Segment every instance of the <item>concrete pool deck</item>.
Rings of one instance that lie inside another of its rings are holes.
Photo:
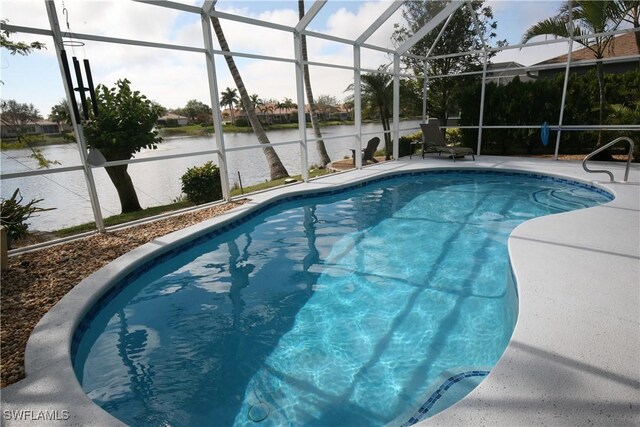
[[[509,346],[488,377],[465,398],[449,409],[424,421],[419,425],[640,425],[640,166],[633,164],[628,183],[609,183],[607,175],[585,173],[579,162],[481,156],[474,162],[466,159],[454,162],[448,159],[429,156],[425,159],[416,158],[378,164],[361,170],[329,175],[305,184],[287,186],[253,195],[250,202],[228,213],[199,225],[173,233],[132,251],[83,281],[41,320],[29,341],[26,354],[26,379],[2,389],[2,425],[115,425],[119,422],[90,401],[82,391],[74,375],[69,354],[71,338],[79,317],[96,301],[107,279],[122,275],[137,265],[133,259],[141,259],[175,241],[187,239],[192,232],[203,233],[206,227],[226,223],[266,202],[299,193],[351,185],[358,181],[415,170],[462,168],[477,168],[541,173],[593,183],[614,193],[617,198],[606,205],[534,219],[516,227],[509,240],[510,258],[517,281],[520,303],[518,320]],[[614,172],[616,179],[622,179],[625,164],[602,164]]]

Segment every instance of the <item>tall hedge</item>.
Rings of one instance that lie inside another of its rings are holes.
[[[533,81],[523,82],[517,78],[502,87],[490,82],[486,86],[484,116],[483,125],[541,125],[546,121],[550,126],[558,123],[564,78],[564,74],[560,73],[553,78],[539,78]],[[506,155],[554,153],[556,133],[551,130],[547,147],[542,144],[539,129],[483,129],[482,154],[493,154]],[[572,73],[569,80],[563,124],[568,125],[598,125],[598,87],[595,70],[583,74]],[[632,108],[640,97],[640,70],[634,70],[621,74],[605,74],[606,105],[621,104]],[[573,131],[564,131],[561,136],[560,153],[578,154],[591,152],[597,141],[597,132]],[[460,125],[478,125],[481,83],[478,81],[469,85],[462,93],[460,103],[462,107]],[[470,147],[475,147],[477,143],[477,130],[468,129],[463,131],[463,144]],[[603,132],[603,139],[608,140],[616,136],[613,132]],[[607,124],[617,124],[611,121]]]

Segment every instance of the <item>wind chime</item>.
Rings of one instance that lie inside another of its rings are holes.
[[[81,117],[75,95],[71,96],[72,112],[76,122],[80,127],[83,119],[86,120],[89,118],[89,102],[92,108],[94,117],[99,116],[98,105],[89,60],[85,58],[83,60],[84,70],[86,75],[87,85],[85,87],[80,63],[75,54],[75,47],[84,47],[85,43],[74,38],[69,23],[69,13],[63,2],[63,13],[65,16],[67,30],[63,35],[61,54],[64,76],[68,86],[74,93],[79,92],[83,115]],[[88,163],[95,166],[101,165],[107,161],[102,154],[96,149],[90,148],[87,158]],[[77,86],[74,87],[70,70],[65,46],[71,47],[74,52],[72,59],[73,66],[76,78]],[[86,92],[89,92],[90,100],[87,102]]]

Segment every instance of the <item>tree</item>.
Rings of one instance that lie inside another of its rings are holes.
[[[250,97],[238,70],[232,55],[224,55],[227,64],[233,79],[239,92],[240,97],[247,110],[247,116],[253,130],[257,137],[260,144],[271,144],[259,120],[254,107],[250,100]],[[273,180],[289,176],[288,172],[275,151],[270,145],[266,145],[263,149],[270,171],[270,178]],[[211,19],[214,30],[222,51],[229,53],[231,52],[218,18],[212,15]]]
[[[58,124],[65,123],[70,123],[71,121],[67,101],[63,99],[52,107],[49,115],[48,116],[49,120]]]
[[[352,120],[353,118],[353,116],[354,102],[349,100],[343,103],[343,106],[344,108],[350,116]]]
[[[26,143],[25,139],[31,129],[37,121],[42,120],[39,110],[35,108],[33,104],[23,103],[19,103],[13,99],[11,100],[4,100],[0,101],[0,109],[1,111],[3,124],[9,128],[14,132],[19,143]]]
[[[309,104],[309,111],[312,127],[314,134],[317,139],[316,143],[316,147],[320,159],[320,163],[324,166],[330,163],[331,161],[325,146],[318,121],[316,107],[314,100],[311,84],[308,62],[308,53],[306,40],[306,36],[302,33],[301,38],[301,45],[303,64],[303,70],[307,101]],[[298,3],[299,19],[304,18],[305,11],[304,0],[299,0]]]
[[[28,44],[20,41],[16,42],[9,40],[10,35],[14,32],[3,29],[0,32],[0,47],[8,49],[12,55],[18,54],[23,55],[27,55],[31,53],[33,49],[37,50],[46,49],[45,44],[37,41]],[[2,19],[0,21],[3,25],[7,24],[8,20]]]
[[[157,109],[159,115],[162,116],[166,115],[167,114],[169,110],[158,102],[153,100],[150,100],[151,104]]]
[[[458,9],[430,55],[434,56],[482,49],[482,41],[476,30],[472,15],[467,6]],[[429,81],[428,109],[431,115],[439,118],[442,124],[446,126],[450,111],[455,109],[460,92],[469,81],[469,77],[455,79],[447,78],[433,79]],[[402,44],[421,28],[441,10],[444,2],[428,1],[404,2],[403,16],[407,22],[406,26],[397,24],[392,37],[397,46]],[[482,66],[482,58],[479,54],[428,60],[427,75],[452,75],[464,72],[480,70]],[[413,70],[416,75],[424,75],[424,61],[418,58],[427,54],[445,23],[441,23],[413,46],[401,60],[405,66]],[[483,38],[488,43],[497,36],[494,31],[498,26],[494,20],[491,7],[483,6],[483,1],[475,0],[470,2],[474,14],[478,15]],[[505,45],[507,41],[499,41],[495,44],[499,46]]]
[[[337,106],[338,102],[336,97],[331,95],[319,95],[316,101],[316,105],[317,109],[322,115],[326,122],[328,114],[329,114],[337,110]]]
[[[211,108],[207,105],[195,99],[191,99],[193,100],[189,100],[183,109],[181,109],[182,114],[189,118],[190,123],[191,122],[195,121],[198,115],[203,114],[211,114],[212,112]]]
[[[293,101],[293,100],[289,98],[285,98],[282,103],[284,109],[289,113],[292,108],[296,108],[297,106]]]
[[[521,39],[523,44],[538,36],[547,35],[566,38],[612,31],[618,27],[621,21],[618,6],[615,1],[589,1],[573,2],[569,0],[564,4],[556,15],[536,23],[527,30]],[[613,35],[589,37],[574,40],[592,51],[596,60],[596,70],[599,92],[599,125],[603,125],[605,116],[605,86],[602,60],[614,37]],[[602,134],[600,130],[596,147],[602,146]],[[573,29],[569,26],[572,20]]]
[[[221,97],[220,104],[223,106],[228,106],[230,110],[231,115],[232,123],[235,124],[235,116],[234,105],[237,105],[239,101],[238,99],[237,90],[227,87],[224,92],[221,93]]]
[[[268,124],[273,122],[273,117],[272,117],[274,113],[275,107],[277,105],[278,101],[274,99],[269,99],[264,101],[264,103],[263,110],[267,112],[268,113],[267,120]]]
[[[0,47],[5,48],[9,51],[11,55],[19,54],[25,56],[31,53],[33,49],[37,50],[46,49],[45,44],[37,41],[28,44],[20,41],[16,42],[9,40],[10,35],[14,32],[12,32],[4,29],[0,31]],[[7,24],[8,20],[2,19],[0,21],[3,25]],[[0,79],[0,83],[4,84],[4,82]]]
[[[361,76],[361,98],[363,106],[377,111],[383,126],[385,142],[385,159],[390,160],[392,151],[392,140],[390,132],[390,123],[393,94],[392,76],[388,74],[384,73],[386,66],[381,66],[378,73],[368,73]],[[346,89],[352,91],[354,88],[353,83]]]
[[[253,105],[258,111],[263,112],[265,111],[265,105],[264,101],[260,98],[258,94],[254,94],[250,96],[250,100]]]
[[[622,21],[629,23],[637,30],[640,28],[640,2],[637,0],[619,0],[615,2],[616,4],[616,19]],[[636,31],[635,35],[636,45],[639,52],[640,50],[640,31]]]
[[[47,168],[54,164],[61,164],[57,161],[47,159],[42,153],[40,149],[33,147],[30,133],[33,133],[37,121],[42,120],[39,110],[34,107],[33,104],[23,103],[19,103],[14,100],[2,100],[0,103],[0,113],[3,125],[11,129],[16,136],[18,143],[26,145],[31,151],[30,157],[36,160],[39,168]]]
[[[137,91],[131,91],[130,82],[126,78],[117,81],[114,87],[110,89],[101,84],[96,87],[96,99],[99,113],[96,117],[91,109],[89,117],[83,124],[88,146],[99,149],[108,161],[128,160],[143,148],[155,149],[162,140],[154,129],[157,120],[160,114],[158,106]],[[128,165],[118,165],[105,168],[118,193],[123,213],[142,210],[132,181],[127,171]]]

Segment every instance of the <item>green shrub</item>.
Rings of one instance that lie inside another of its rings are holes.
[[[564,73],[559,73],[555,76],[524,82],[517,78],[505,85],[498,86],[494,83],[487,83],[486,87],[483,123],[487,125],[529,125],[538,126],[545,122],[551,125],[558,124],[564,77]],[[482,129],[482,154],[512,155],[535,154],[554,154],[557,131],[551,131],[548,145],[544,146],[541,141],[539,128],[529,129]],[[564,125],[598,125],[599,102],[597,78],[594,69],[582,74],[572,73],[569,78],[563,121]],[[635,100],[640,99],[640,68],[620,74],[608,73],[604,75],[606,95],[605,116],[610,118],[606,124],[624,124],[621,118],[610,115],[615,112],[615,103],[633,109]],[[560,154],[584,154],[593,151],[598,139],[598,131],[565,131],[561,133]],[[459,102],[462,107],[460,126],[478,125],[481,91],[481,81],[476,81],[467,85],[462,92]],[[478,129],[463,129],[462,134],[462,145],[474,148],[477,144]],[[615,137],[615,133],[602,131],[602,141],[607,142]]]
[[[12,196],[8,199],[2,199],[0,206],[0,223],[7,231],[8,242],[10,246],[12,240],[23,238],[28,235],[28,224],[25,222],[35,213],[56,209],[54,208],[40,208],[35,205],[44,199],[32,199],[29,203],[22,205],[23,198],[20,194],[19,189],[16,189]]]
[[[210,160],[203,165],[199,167],[195,166],[187,169],[187,172],[181,177],[182,187],[182,192],[186,195],[187,199],[196,204],[201,204],[218,200],[222,198],[222,193],[220,177],[220,170]]]
[[[458,146],[462,144],[462,130],[458,128],[447,128],[445,131],[445,139],[447,144],[449,145]]]
[[[415,133],[403,136],[400,136],[399,141],[399,157],[403,157],[412,154],[414,154],[415,150],[420,146],[418,145],[411,145],[411,142],[418,141],[422,140],[422,132],[420,131],[415,132]]]
[[[236,118],[233,124],[234,126],[241,127],[246,127],[250,126],[250,125],[249,121],[245,118],[243,117],[239,117],[241,118]]]

